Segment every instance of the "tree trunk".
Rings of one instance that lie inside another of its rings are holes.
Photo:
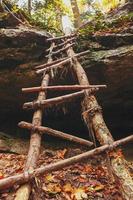
[[[77,28],[81,26],[81,22],[79,8],[78,7],[77,0],[71,0],[71,5],[74,17],[74,24],[75,28]]]
[[[28,13],[31,14],[32,4],[32,0],[28,0]]]

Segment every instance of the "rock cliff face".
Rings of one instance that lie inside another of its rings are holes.
[[[123,33],[121,34],[111,34],[85,38],[78,46],[81,45],[81,50],[90,48],[90,53],[82,59],[82,63],[86,71],[91,84],[107,84],[108,88],[97,93],[98,101],[102,105],[105,121],[115,136],[127,135],[130,134],[133,129],[133,108],[132,110],[133,104],[133,33]],[[0,129],[9,133],[15,132],[15,125],[17,128],[17,121],[26,119],[31,121],[31,116],[22,111],[22,104],[27,101],[33,99],[31,95],[24,95],[20,92],[22,87],[38,86],[40,82],[40,77],[35,75],[34,68],[35,65],[45,62],[46,48],[50,45],[46,43],[46,38],[50,36],[43,31],[39,31],[32,28],[26,28],[22,26],[18,28],[7,27],[9,28],[1,28],[0,33],[0,109],[1,113],[0,118]],[[48,119],[58,130],[61,125],[65,130],[65,123],[67,119],[69,129],[79,128],[79,133],[81,130],[85,131],[82,125],[73,122],[73,118],[69,114],[60,119],[60,114],[56,117],[51,113]],[[79,122],[80,117],[76,115],[76,122]]]

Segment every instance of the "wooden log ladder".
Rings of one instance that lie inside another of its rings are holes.
[[[35,67],[36,73],[43,75],[41,86],[29,88],[23,88],[21,92],[28,93],[33,93],[38,92],[39,94],[37,100],[30,102],[25,103],[23,107],[25,109],[33,109],[34,111],[32,123],[24,122],[23,121],[19,123],[19,127],[29,129],[31,133],[29,152],[28,153],[27,159],[23,173],[0,180],[0,188],[1,190],[12,187],[15,184],[20,184],[20,188],[17,190],[15,200],[28,200],[31,192],[32,186],[30,180],[34,180],[35,177],[45,173],[51,172],[73,164],[82,160],[87,159],[93,155],[96,155],[105,152],[110,162],[110,166],[115,179],[119,184],[121,193],[124,199],[128,200],[133,198],[133,181],[131,176],[129,172],[125,166],[124,158],[118,155],[118,146],[133,141],[133,135],[115,142],[105,123],[103,119],[101,108],[98,103],[93,93],[97,91],[101,88],[106,88],[106,85],[90,85],[86,74],[79,61],[80,57],[86,55],[89,51],[89,50],[79,53],[75,53],[72,46],[74,45],[73,40],[75,40],[76,35],[70,32],[66,31],[65,35],[60,37],[55,37],[47,39],[50,44],[50,48],[46,51],[50,53],[48,55],[48,62],[41,65]],[[82,99],[81,100],[82,110],[82,114],[84,121],[88,128],[88,129],[92,131],[92,136],[98,140],[102,146],[65,160],[39,168],[36,168],[36,166],[39,155],[41,144],[41,138],[42,134],[47,134],[58,137],[89,147],[93,147],[93,143],[87,140],[77,137],[71,135],[57,130],[52,129],[48,127],[42,126],[42,121],[44,109],[53,106],[74,100],[78,98]],[[74,85],[60,85],[48,86],[53,73],[53,69],[63,69],[66,64],[70,66],[71,72],[75,74],[79,83],[80,84]],[[70,93],[62,96],[56,97],[50,99],[46,99],[48,89],[49,90],[66,91],[70,91]],[[63,54],[62,53],[66,52],[66,57],[53,60],[52,57]],[[109,155],[111,150],[111,156]],[[56,51],[52,50],[56,49]]]

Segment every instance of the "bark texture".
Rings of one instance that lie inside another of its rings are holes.
[[[89,93],[89,90],[85,90],[85,97],[82,103],[83,118],[89,130],[91,126],[92,131],[94,131],[96,137],[100,143],[102,145],[107,144],[111,144],[115,141],[114,140],[110,132],[105,123],[102,115],[101,108],[98,103],[95,97]],[[113,173],[116,179],[119,183],[121,192],[122,192],[123,197],[127,200],[133,198],[133,181],[131,175],[127,169],[123,157],[120,157],[118,153],[120,151],[116,149],[113,153],[113,155],[110,159],[110,163],[112,168]],[[73,58],[73,69],[77,76],[78,82],[82,85],[90,84],[89,83],[88,78],[83,68],[76,58],[74,57],[75,53],[71,47],[68,51],[68,57],[72,56]]]

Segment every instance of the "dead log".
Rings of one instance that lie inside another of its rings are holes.
[[[59,67],[62,67],[62,65],[66,65],[65,64],[70,62],[71,58],[68,58],[54,65],[52,65],[50,66],[36,71],[37,74],[43,73],[52,69],[55,69]]]
[[[33,130],[39,132],[40,134],[44,134],[43,133],[56,137],[57,137],[68,140],[68,141],[75,142],[81,145],[84,145],[89,147],[93,145],[93,143],[89,141],[75,136],[68,134],[65,133],[57,130],[52,129],[48,127],[40,126],[35,126],[30,123],[28,123],[23,121],[21,122],[17,125],[21,128],[24,128],[29,130]]]
[[[52,41],[56,42],[54,41],[58,40],[71,38],[76,36],[75,32],[74,34],[66,35],[68,36],[65,35],[57,37],[52,38],[48,38],[47,41],[54,42]]]
[[[25,171],[34,169],[36,166],[40,151],[41,143],[41,135],[37,132],[33,130],[31,130],[30,146],[29,149],[27,159],[24,170]],[[28,200],[31,192],[31,185],[29,184],[25,184],[17,190],[15,200]],[[40,108],[36,110],[33,115],[32,122],[33,126],[40,126],[42,122],[43,110]],[[44,75],[41,83],[41,87],[49,86],[48,85],[50,77],[47,73],[46,75]],[[44,91],[40,91],[37,100],[40,101],[46,99],[46,93]],[[49,63],[51,60],[51,56],[48,60]],[[51,46],[51,51],[53,48],[53,43]]]
[[[46,166],[42,167],[36,169],[28,170],[23,173],[5,178],[0,180],[0,190],[3,190],[12,187],[17,184],[17,185],[25,183],[29,181],[42,174],[46,174],[51,172],[56,171],[68,166],[79,162],[84,161],[89,158],[102,153],[111,151],[112,153],[112,150],[121,145],[127,144],[129,142],[133,141],[133,135],[132,135],[125,138],[114,142],[110,145],[105,145],[94,149],[78,155],[68,159],[62,160],[53,164],[50,164]]]
[[[88,128],[92,127],[91,129],[93,130],[96,137],[100,143],[102,145],[107,144],[111,144],[115,141],[114,140],[110,132],[105,123],[102,115],[101,108],[98,103],[94,95],[90,95],[88,90],[86,90],[84,99],[82,102],[82,109],[83,113],[86,112],[83,116],[85,122]],[[123,158],[119,156],[119,149],[117,152],[117,150],[113,152],[113,156],[110,159],[110,163],[112,171],[117,182],[119,182],[120,190],[123,196],[126,200],[133,198],[133,181],[131,175],[125,165],[125,162]],[[80,85],[89,85],[89,82],[86,74],[83,68],[75,56],[75,54],[72,48],[71,47],[68,51],[68,57],[73,57],[73,62],[72,67],[74,71],[77,76],[78,81]]]
[[[42,91],[48,90],[59,91],[73,90],[71,91],[76,90],[90,89],[94,90],[93,89],[95,90],[96,88],[96,90],[100,88],[105,88],[108,86],[104,85],[85,85],[87,86],[83,85],[85,86],[79,85],[58,85],[60,86],[56,85],[58,86],[54,86],[40,87],[36,87],[26,88],[22,88],[22,92],[26,93],[30,93]]]
[[[52,52],[52,56],[54,56],[63,52],[64,51],[65,51],[69,48],[73,46],[75,43],[71,43],[73,44],[70,44],[67,46],[56,51],[54,51]],[[45,56],[45,57],[49,57],[47,56],[49,55]]]
[[[62,103],[68,102],[78,97],[82,97],[84,95],[84,91],[80,91],[78,92],[77,92],[70,94],[65,95],[53,98],[45,100],[39,100],[32,102],[28,102],[23,105],[23,109],[34,109],[50,107],[56,104],[56,105]]]

